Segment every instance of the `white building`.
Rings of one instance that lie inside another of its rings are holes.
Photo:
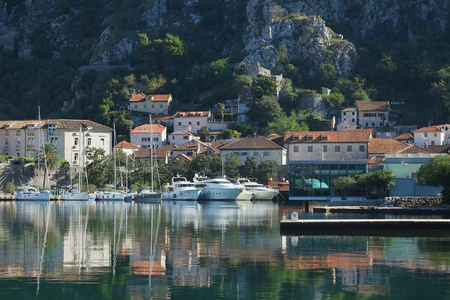
[[[446,132],[444,126],[444,130],[440,125],[436,126],[426,127],[420,128],[418,129],[413,132],[414,134],[414,142],[417,146],[421,147],[425,147],[431,145],[444,145],[445,143]]]
[[[194,111],[190,112],[177,112],[174,116],[174,132],[181,130],[185,130],[190,131],[194,133],[198,133],[199,129],[203,127],[208,127],[208,120],[211,119],[211,113],[208,111]]]
[[[88,120],[50,119],[46,120],[41,120],[41,133],[39,138],[39,120],[13,121],[4,121],[0,122],[0,148],[3,155],[18,157],[36,157],[39,144],[51,143],[56,146],[60,158],[66,159],[73,165],[78,165],[80,160],[80,156],[86,150],[90,148],[99,148],[104,150],[106,155],[111,154],[112,144],[112,135],[113,129],[95,122]]]
[[[363,128],[381,127],[385,125],[390,124],[389,117],[390,104],[389,101],[371,101],[355,100],[355,107],[346,108],[341,111],[341,121],[347,120]]]
[[[200,140],[200,137],[196,136],[193,132],[185,130],[180,130],[169,134],[169,139],[168,143],[171,145],[181,146],[191,141],[196,139]]]
[[[172,94],[156,95],[146,95],[142,93],[138,93],[133,95],[129,102],[129,109],[133,111],[155,114],[168,114],[169,108],[172,101]]]
[[[130,133],[130,140],[131,144],[139,146],[143,148],[150,148],[152,143],[151,139],[151,135],[153,135],[153,148],[160,148],[166,144],[167,136],[167,128],[159,124],[145,124],[133,129]]]

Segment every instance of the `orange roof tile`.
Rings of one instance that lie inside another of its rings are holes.
[[[150,124],[146,124],[139,126],[134,129],[130,132],[130,134],[145,133],[146,133],[150,134],[151,132]],[[152,124],[152,127],[153,133],[163,133],[166,128],[166,127],[159,124]]]
[[[403,149],[405,150],[400,151],[400,153],[430,153],[433,151],[430,151],[427,147],[427,149],[420,147],[414,144],[407,144],[407,148]]]
[[[178,118],[195,117],[208,117],[210,113],[209,111],[192,111],[190,112],[177,112],[174,116],[174,118]]]
[[[123,149],[124,148],[135,149],[139,149],[142,147],[137,146],[126,141],[123,141],[119,143],[115,146],[115,148],[119,148]]]
[[[394,153],[398,153],[406,148],[408,148],[408,146],[401,142],[394,139],[382,138],[372,138],[369,143],[368,149],[368,153],[371,154],[377,154]]]
[[[132,102],[138,102],[146,99],[146,95],[142,93],[137,93],[139,94],[134,94],[130,99],[129,101]]]
[[[398,140],[414,140],[414,137],[409,133],[403,133],[401,134],[394,139]]]
[[[167,102],[172,100],[172,95],[170,94],[164,94],[160,95],[152,95],[152,101],[155,102]]]
[[[284,136],[284,142],[287,143],[342,143],[357,142],[368,143],[373,133],[369,130],[356,130],[346,131],[319,131],[297,132],[286,132]]]
[[[441,128],[438,126],[432,126],[430,127],[423,127],[418,129],[414,131],[414,133],[419,132],[443,132]]]
[[[359,111],[389,111],[390,104],[389,101],[370,101],[360,100],[356,100],[355,102],[357,107]]]

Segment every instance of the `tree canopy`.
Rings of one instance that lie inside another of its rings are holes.
[[[443,199],[445,203],[450,203],[450,155],[439,155],[432,158],[429,163],[422,165],[419,170],[417,174],[418,183],[422,185],[426,185],[438,187],[441,186],[443,187],[442,193]]]

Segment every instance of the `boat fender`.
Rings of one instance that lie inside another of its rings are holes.
[[[298,220],[298,213],[296,212],[292,212],[291,215],[291,220],[296,221]]]

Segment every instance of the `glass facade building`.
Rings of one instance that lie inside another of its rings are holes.
[[[291,161],[289,167],[290,181],[289,200],[327,200],[331,197],[335,197],[336,195],[332,180],[335,178],[343,176],[353,176],[359,174],[363,174],[367,173],[367,168],[368,164],[367,160],[353,161],[345,161],[341,160],[331,161]],[[349,196],[359,196],[360,192],[358,190],[349,191]]]

